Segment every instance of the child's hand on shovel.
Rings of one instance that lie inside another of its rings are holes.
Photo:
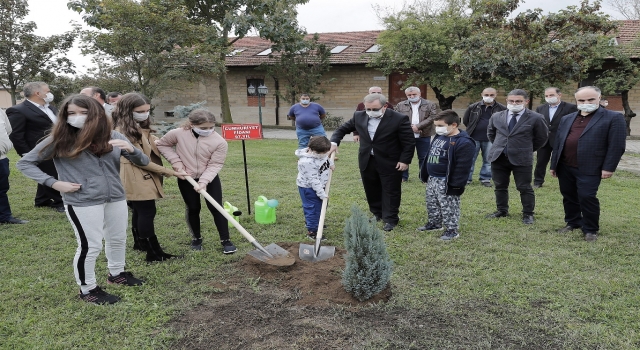
[[[196,186],[194,186],[194,190],[199,193],[204,190],[206,189],[206,184],[197,183],[199,184]]]

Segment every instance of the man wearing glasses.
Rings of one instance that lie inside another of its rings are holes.
[[[383,94],[369,94],[364,99],[365,110],[355,112],[352,118],[335,130],[331,138],[332,145],[330,153],[336,151],[344,135],[357,130],[360,136],[360,142],[358,158],[360,171],[365,193],[370,210],[377,220],[385,221],[384,231],[392,231],[399,222],[398,213],[401,200],[402,184],[402,172],[407,169],[413,157],[415,143],[409,117],[384,107],[387,100]]]
[[[371,94],[382,94],[382,88],[378,86],[373,86],[369,88],[368,93]],[[365,109],[364,104],[365,103],[361,102],[356,106],[356,111],[364,111]],[[353,131],[353,141],[355,142],[359,142],[359,135],[357,131]],[[385,104],[385,108],[392,110],[394,110],[393,105],[387,101]]]
[[[492,145],[489,154],[492,176],[494,182],[497,211],[486,216],[489,218],[507,217],[509,210],[509,202],[508,188],[512,172],[521,199],[523,217],[522,222],[529,225],[534,223],[535,194],[531,185],[532,179],[533,153],[546,143],[548,136],[548,128],[543,115],[532,111],[525,107],[529,101],[528,94],[523,89],[515,89],[508,93],[507,100],[507,110],[492,115],[487,130],[487,136]]]

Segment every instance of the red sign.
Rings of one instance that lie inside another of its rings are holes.
[[[222,124],[221,129],[223,138],[227,140],[237,140],[258,139],[262,139],[262,131],[261,124]]]

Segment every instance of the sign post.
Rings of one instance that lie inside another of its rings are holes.
[[[261,124],[222,124],[221,129],[223,138],[230,141],[237,140],[241,140],[242,144],[244,167],[245,179],[248,213],[250,216],[251,212],[250,199],[248,177],[245,142],[244,141],[248,139],[262,139],[262,128]]]

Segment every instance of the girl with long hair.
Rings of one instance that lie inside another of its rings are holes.
[[[134,241],[134,249],[146,251],[146,258],[147,262],[168,260],[177,257],[164,252],[159,243],[154,228],[154,221],[156,214],[156,200],[164,197],[162,176],[176,176],[181,177],[188,174],[163,167],[161,156],[154,142],[159,139],[152,134],[149,117],[150,109],[150,101],[143,95],[136,93],[128,93],[121,98],[112,114],[116,130],[126,136],[130,142],[151,160],[147,166],[137,166],[125,157],[121,157],[120,177],[125,190],[128,203],[132,210],[131,224]]]
[[[78,244],[73,263],[75,277],[80,289],[80,298],[85,301],[98,304],[112,304],[119,301],[119,297],[105,292],[98,286],[95,275],[95,263],[105,240],[105,252],[109,274],[107,278],[108,283],[135,286],[141,285],[143,281],[134,277],[132,273],[125,271],[125,253],[127,218],[127,209],[125,193],[119,177],[120,157],[123,156],[138,165],[143,166],[149,164],[149,158],[136,148],[121,134],[112,130],[112,125],[101,104],[89,96],[75,95],[66,99],[62,104],[57,121],[50,135],[37,145],[17,163],[17,168],[26,176],[42,184],[61,192],[67,216],[74,230]],[[52,158],[58,173],[57,179],[43,172],[37,165],[41,162]]]
[[[157,146],[161,153],[172,165],[175,171],[185,171],[197,182],[199,186],[191,186],[187,180],[178,179],[178,186],[186,206],[186,217],[189,230],[192,236],[191,249],[196,250],[202,250],[202,240],[200,228],[200,220],[201,200],[199,191],[204,189],[222,206],[222,185],[218,175],[224,164],[228,148],[227,142],[220,135],[215,132],[215,118],[212,113],[204,109],[196,109],[189,114],[188,120],[182,127],[170,131],[157,142]],[[214,219],[223,249],[223,254],[231,254],[235,252],[236,248],[230,239],[227,219],[208,202],[207,206]]]

